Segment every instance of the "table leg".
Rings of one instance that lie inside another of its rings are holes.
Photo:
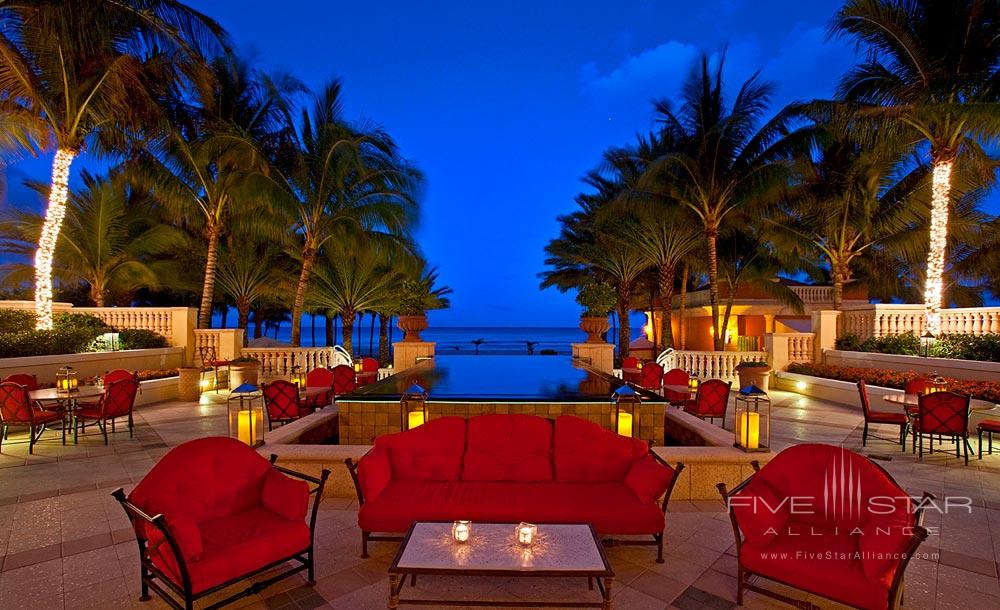
[[[388,609],[395,609],[399,607],[399,590],[400,576],[397,574],[389,574],[389,594]]]
[[[602,605],[602,610],[611,610],[611,590],[613,581],[613,577],[606,577],[603,579],[604,583],[604,587],[602,592],[603,596]]]
[[[73,441],[74,445],[78,444],[78,429],[76,411],[76,406],[75,401],[72,403],[67,405],[70,410],[70,418],[72,423],[73,429]]]

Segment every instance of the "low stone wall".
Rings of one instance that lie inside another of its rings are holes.
[[[16,373],[27,373],[36,375],[39,382],[45,384],[54,384],[57,370],[64,366],[72,366],[81,378],[100,375],[111,369],[122,368],[130,370],[155,369],[171,369],[181,366],[185,348],[177,347],[164,348],[54,355],[0,359],[0,378]]]
[[[135,406],[142,406],[177,399],[178,389],[178,377],[169,377],[165,378],[145,381],[140,382],[140,388],[136,398]]]
[[[765,463],[772,457],[772,453],[747,453],[733,447],[731,433],[671,407],[664,416],[669,427],[686,429],[702,436],[702,446],[654,447],[654,451],[670,464],[684,463],[685,467],[675,487],[672,500],[721,500],[716,485],[722,481],[731,488],[752,474],[751,460]],[[323,468],[332,471],[325,492],[328,496],[350,498],[356,497],[355,487],[343,460],[349,458],[357,460],[372,447],[367,443],[333,445],[299,444],[301,440],[315,435],[316,430],[329,430],[342,415],[338,405],[332,405],[290,424],[265,433],[265,444],[259,450],[262,455],[276,454],[281,465],[317,476]]]
[[[827,349],[823,351],[824,363],[839,366],[867,368],[878,368],[903,372],[912,371],[929,375],[933,373],[958,379],[990,381],[1000,381],[1000,363],[941,358],[927,358],[916,356],[885,354]]]

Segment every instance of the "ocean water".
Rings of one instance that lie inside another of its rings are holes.
[[[586,335],[577,327],[431,327],[421,333],[423,340],[436,342],[436,356],[457,355],[474,355],[478,347],[472,342],[483,339],[478,348],[480,355],[526,355],[530,353],[528,342],[532,343],[533,353],[537,355],[543,350],[551,350],[560,355],[567,355],[571,352],[570,343],[585,341]],[[353,337],[355,353],[365,355],[369,353],[370,337],[372,351],[378,352],[378,327],[372,334],[370,325],[362,325],[359,331],[356,325]],[[325,345],[325,334],[322,319],[317,320],[314,342],[312,327],[308,318],[302,326],[301,342],[302,346]],[[285,322],[277,331],[277,340],[290,342],[290,326]],[[400,341],[404,334],[397,328],[392,328],[391,341]],[[266,335],[275,338],[275,331],[272,327]],[[334,338],[340,343],[340,327]]]

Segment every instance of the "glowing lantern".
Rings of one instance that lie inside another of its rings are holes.
[[[537,535],[537,526],[531,523],[521,522],[516,528],[515,532],[516,534],[518,543],[524,546],[531,546],[534,542]]]
[[[263,438],[265,423],[265,417],[263,396],[258,387],[252,384],[245,383],[232,390],[227,400],[228,422],[228,432],[230,437],[235,438],[251,447],[256,447],[263,444]]]
[[[64,393],[68,393],[76,391],[78,388],[78,378],[77,373],[72,367],[64,366],[57,371],[56,378],[56,385],[57,391]]]
[[[641,399],[635,389],[628,385],[623,385],[616,390],[612,396],[614,403],[614,429],[620,435],[628,437],[638,437],[640,429],[640,420],[639,416],[641,403]]]
[[[460,543],[465,543],[471,538],[471,521],[465,520],[459,520],[454,522],[452,528],[452,535],[455,542]]]
[[[427,392],[418,384],[414,383],[405,391],[400,400],[400,425],[402,430],[407,430],[415,428],[421,425],[427,421],[427,410],[426,406]]]
[[[735,440],[733,445],[747,452],[769,451],[770,439],[770,430],[769,426],[771,402],[766,393],[758,387],[752,385],[741,389],[737,394],[735,401],[735,424],[734,428]]]
[[[306,387],[306,383],[307,375],[303,372],[299,366],[294,366],[291,373],[290,380],[297,387],[300,391]]]

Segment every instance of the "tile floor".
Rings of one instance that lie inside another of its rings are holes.
[[[0,453],[0,608],[56,610],[60,608],[162,608],[162,601],[138,602],[138,552],[125,515],[109,493],[119,486],[129,489],[170,447],[189,439],[226,431],[223,402],[204,398],[202,404],[166,403],[138,409],[134,439],[121,426],[107,448],[96,431],[81,438],[79,445],[60,445],[57,433],[47,433],[31,457],[23,434],[13,432]],[[936,453],[920,462],[888,441],[874,440],[861,449],[861,417],[858,410],[778,391],[773,394],[773,444],[779,448],[802,441],[838,444],[875,457],[913,495],[923,491],[972,497],[972,510],[939,515],[930,510],[926,524],[938,530],[921,548],[927,556],[911,561],[906,578],[905,609],[1000,607],[1000,584],[997,570],[1000,557],[1000,453],[966,466],[952,455]],[[617,547],[608,550],[615,573],[614,605],[622,609],[667,608],[724,610],[735,606],[735,561],[731,526],[720,502],[671,502],[666,529],[666,562],[657,565],[650,547]],[[289,579],[239,603],[235,607],[303,609],[325,607],[352,609],[383,608],[387,600],[387,569],[396,545],[375,542],[371,559],[361,560],[355,501],[327,497],[322,504],[317,527],[317,584],[308,588],[300,578]],[[512,601],[541,595],[556,599],[585,591],[580,582],[545,579],[452,579],[427,577],[418,581],[415,595],[430,595],[445,590],[460,600],[487,596]],[[747,594],[746,605],[752,608],[777,608],[783,605],[755,594]],[[878,436],[893,437],[892,428],[874,430]],[[811,597],[819,606],[834,607],[831,603]]]

